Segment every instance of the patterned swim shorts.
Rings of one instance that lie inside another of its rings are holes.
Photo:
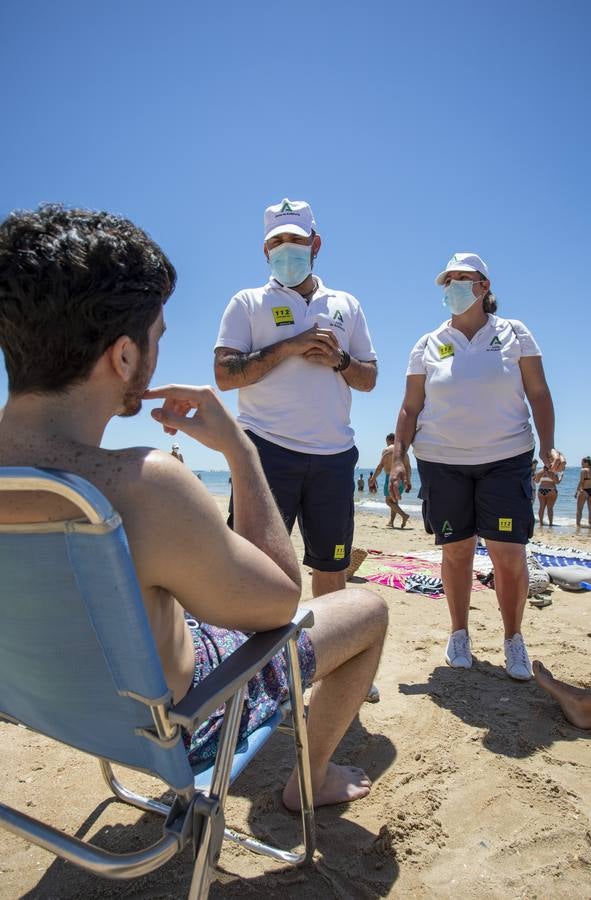
[[[268,719],[289,696],[287,666],[283,652],[279,653],[269,661],[263,669],[249,681],[239,729],[239,741],[244,739]],[[195,667],[193,685],[200,683],[228,656],[244,643],[248,636],[242,632],[229,630],[198,622],[186,614],[185,618],[192,634],[195,653]],[[223,721],[225,707],[223,704],[191,734],[184,732],[183,739],[190,763],[195,764],[215,757]],[[298,655],[303,686],[308,688],[312,682],[316,668],[314,649],[307,633],[303,629],[298,639]]]

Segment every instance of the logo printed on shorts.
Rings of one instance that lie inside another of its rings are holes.
[[[448,520],[447,520],[443,523],[441,531],[442,535],[447,536],[452,534],[453,532],[452,526]]]
[[[294,320],[292,312],[289,307],[273,307],[272,312],[276,326],[286,325],[287,324],[294,324]]]
[[[449,357],[454,356],[454,348],[452,344],[444,344],[439,347],[439,351],[440,359],[444,359]]]
[[[498,530],[505,532],[512,532],[512,518],[499,518],[499,523]]]
[[[345,545],[335,545],[334,555],[334,559],[337,560],[344,559],[345,555]]]

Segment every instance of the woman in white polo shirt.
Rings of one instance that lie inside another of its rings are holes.
[[[411,351],[405,395],[396,426],[396,441],[390,477],[390,491],[398,498],[398,482],[408,480],[402,458],[411,445],[419,468],[425,528],[442,548],[442,576],[452,624],[445,657],[450,666],[466,669],[472,667],[468,618],[477,535],[485,539],[494,568],[496,590],[504,626],[506,671],[513,679],[528,680],[533,672],[520,629],[528,590],[525,545],[533,532],[531,473],[534,438],[525,399],[529,401],[539,439],[541,461],[553,471],[563,470],[566,460],[554,447],[554,411],[537,344],[523,322],[496,317],[497,300],[491,292],[487,265],[474,253],[456,253],[435,280],[444,290],[444,302],[450,310],[452,318],[421,338]]]

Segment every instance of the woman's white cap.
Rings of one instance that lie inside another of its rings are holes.
[[[488,279],[489,277],[488,267],[481,257],[474,253],[470,252],[460,252],[453,255],[447,264],[445,270],[439,274],[435,280],[436,285],[442,285],[448,272],[455,271],[480,272]]]

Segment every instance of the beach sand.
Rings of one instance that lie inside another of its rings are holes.
[[[375,782],[367,800],[317,811],[318,853],[313,866],[297,871],[225,843],[211,894],[212,898],[371,898],[375,897],[534,898],[591,897],[591,735],[567,724],[558,707],[532,683],[510,682],[503,669],[503,636],[494,591],[473,592],[471,628],[475,665],[469,672],[451,670],[442,660],[449,622],[445,602],[374,585],[367,586],[388,600],[391,624],[377,680],[383,700],[377,705],[365,704],[337,751],[336,760],[363,766]],[[0,723],[0,800],[102,846],[131,852],[158,839],[162,821],[111,799],[95,761],[12,724]],[[185,897],[192,874],[189,851],[157,872],[133,882],[110,882],[90,875],[0,830],[0,896],[4,898]],[[552,591],[553,605],[540,609],[526,606],[523,629],[532,658],[539,657],[560,677],[591,687],[591,595]],[[279,734],[236,784],[227,806],[228,823],[289,847],[298,842],[298,819],[281,807],[280,790],[293,764],[289,738]],[[415,517],[405,530],[385,528],[386,517],[357,513],[355,546],[397,554],[433,546]],[[157,797],[163,794],[161,783],[120,771],[128,785]],[[590,547],[591,534],[552,540],[552,530],[544,530],[546,542]],[[303,599],[310,596],[311,578],[305,569]],[[299,533],[293,539],[301,555]]]

